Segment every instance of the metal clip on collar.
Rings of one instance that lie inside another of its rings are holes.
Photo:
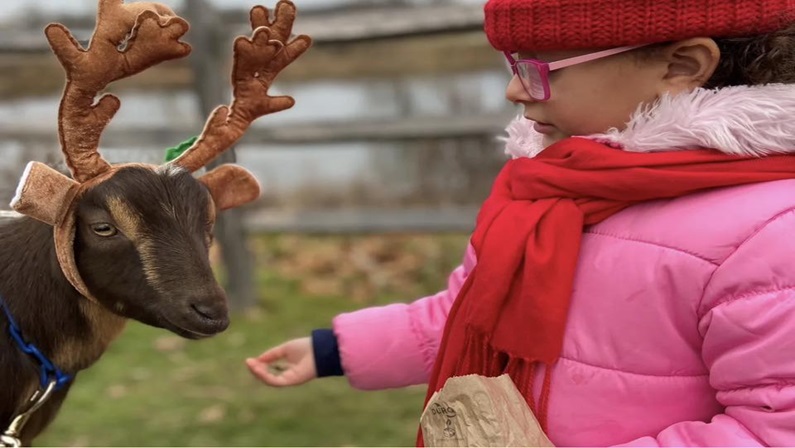
[[[0,436],[0,446],[5,447],[21,447],[20,435],[23,428],[33,413],[41,407],[50,397],[56,389],[57,384],[57,380],[51,379],[45,388],[41,388],[37,389],[20,412],[11,422],[7,429]]]
[[[58,368],[34,345],[26,342],[19,328],[4,301],[0,295],[0,306],[8,321],[8,329],[12,339],[23,353],[27,354],[34,358],[39,364],[40,384],[29,400],[11,421],[8,427],[0,436],[0,447],[17,447],[21,446],[20,436],[22,429],[33,413],[45,403],[55,391],[59,390],[73,379]]]

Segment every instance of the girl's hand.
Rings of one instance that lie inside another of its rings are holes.
[[[255,358],[247,358],[246,364],[253,375],[266,384],[275,387],[296,386],[310,381],[317,378],[317,373],[313,351],[311,338],[307,337],[292,340],[270,349]]]

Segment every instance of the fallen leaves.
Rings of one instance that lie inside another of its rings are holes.
[[[451,246],[450,239],[433,235],[383,235],[336,237],[321,236],[283,235],[275,238],[263,238],[254,240],[252,249],[258,256],[257,262],[267,266],[283,278],[297,282],[301,293],[312,296],[324,297],[346,297],[356,303],[365,304],[373,302],[378,295],[386,293],[404,296],[410,298],[422,293],[423,281],[430,277],[446,277],[452,264],[462,256],[466,241],[465,237],[458,237]]]
[[[217,423],[223,421],[227,414],[227,410],[225,405],[221,404],[215,404],[201,410],[197,418],[198,423],[207,424]]]

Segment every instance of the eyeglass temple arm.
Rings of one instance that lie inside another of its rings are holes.
[[[548,64],[550,71],[555,70],[582,63],[610,56],[632,50],[643,46],[645,45],[636,45],[634,46],[627,46],[614,48],[565,59],[553,62]]]

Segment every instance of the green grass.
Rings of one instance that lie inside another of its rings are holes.
[[[342,294],[321,296],[304,292],[302,275],[292,277],[279,273],[278,263],[288,253],[297,259],[315,256],[313,245],[303,247],[294,240],[292,252],[284,250],[278,238],[259,239],[258,255],[269,263],[260,262],[257,278],[260,300],[258,308],[247,313],[234,315],[230,328],[219,336],[203,341],[185,341],[165,331],[132,323],[97,364],[80,374],[57,420],[35,443],[40,446],[413,446],[425,388],[420,386],[399,390],[368,392],[352,390],[344,378],[324,378],[296,388],[274,389],[257,382],[247,371],[243,360],[289,338],[307,336],[312,328],[327,327],[333,315],[365,306],[394,301],[406,301],[437,290],[444,284],[444,278],[459,257],[463,237],[451,236],[431,240],[407,238],[385,249],[425,254],[399,277],[405,284],[408,273],[415,283],[399,288],[382,281],[374,294],[352,301],[345,292],[368,280],[354,269],[345,281]],[[318,272],[306,272],[305,277],[318,277]],[[296,254],[295,246],[306,252]]]

